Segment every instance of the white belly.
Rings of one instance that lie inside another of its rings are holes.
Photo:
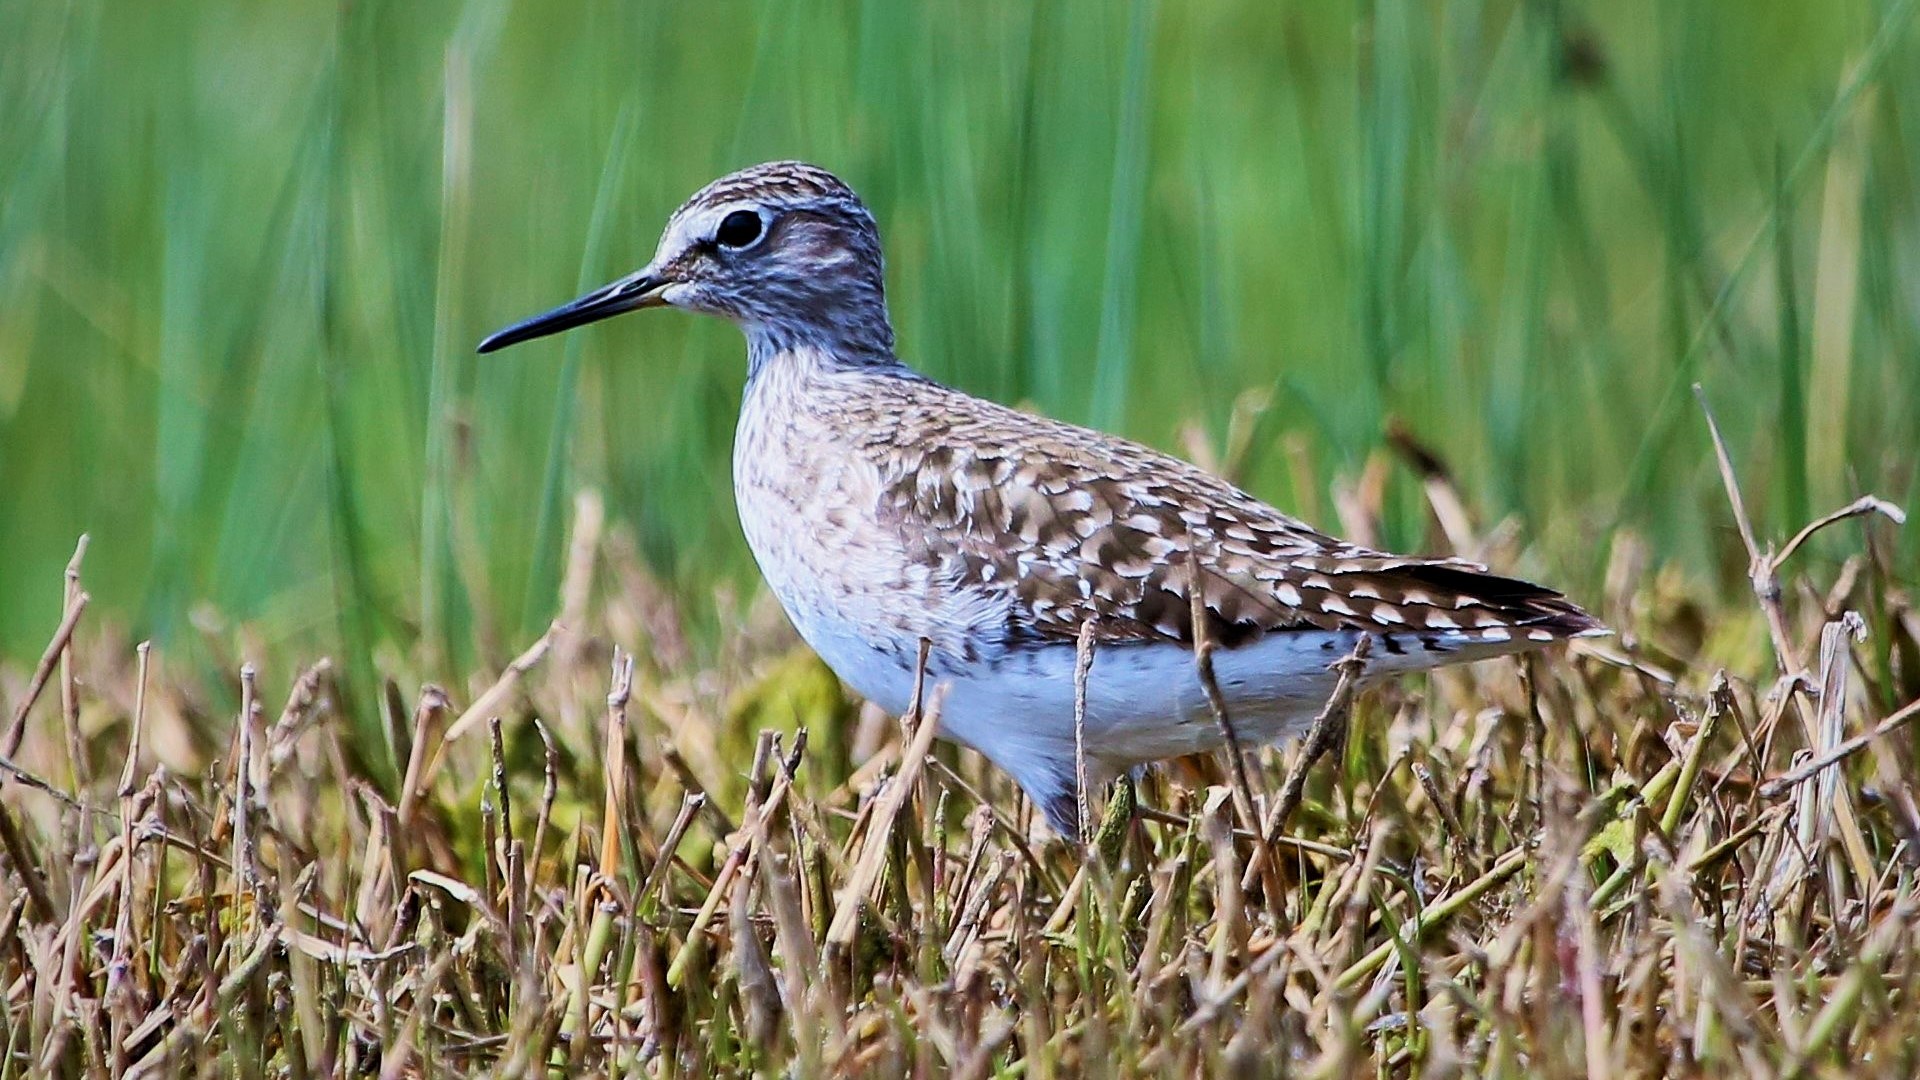
[[[1075,649],[1060,643],[1014,650],[966,664],[937,650],[929,662],[928,693],[939,694],[941,735],[982,752],[1042,801],[1072,782],[1075,757],[1074,685]],[[1223,739],[1199,681],[1191,649],[1171,642],[1148,642],[1097,648],[1087,682],[1085,737],[1090,779],[1102,783],[1139,764],[1220,748]],[[1238,736],[1251,746],[1296,736],[1324,705],[1337,680],[1328,666],[1352,650],[1353,633],[1303,631],[1271,634],[1236,649],[1214,654],[1215,678]],[[904,712],[913,696],[917,642],[866,639],[855,626],[829,616],[790,609],[801,635],[851,688],[893,714]],[[1368,679],[1497,654],[1502,647],[1459,641],[1442,652],[1409,651],[1396,655],[1376,645]]]

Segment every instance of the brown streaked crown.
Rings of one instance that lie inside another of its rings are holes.
[[[692,207],[719,205],[741,200],[776,200],[783,203],[798,203],[814,200],[832,200],[864,207],[857,195],[844,181],[825,169],[797,160],[782,160],[755,165],[721,177],[704,186],[687,199],[679,214]]]

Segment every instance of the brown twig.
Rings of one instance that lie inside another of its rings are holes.
[[[71,786],[75,796],[84,802],[91,780],[84,739],[80,730],[78,695],[70,635],[60,652],[59,663],[62,719],[69,765]],[[89,544],[89,536],[82,534],[65,569],[63,607],[70,609],[82,593],[80,585],[80,568]]]
[[[258,906],[263,899],[253,820],[255,805],[255,758],[258,754],[260,707],[258,699],[256,671],[250,663],[241,667],[242,700],[238,720],[238,748],[234,763],[234,792],[232,804],[232,859],[241,887]]]
[[[293,753],[301,736],[312,722],[323,713],[323,686],[333,670],[330,659],[322,658],[303,671],[290,689],[286,705],[267,736],[268,769],[270,774],[277,771]]]
[[[855,864],[837,901],[827,937],[828,947],[843,950],[852,945],[858,925],[860,912],[885,862],[894,821],[916,787],[937,727],[938,704],[936,700],[929,704],[926,715],[914,726],[911,740],[902,756],[899,770],[891,779],[876,808],[867,829],[866,846]],[[923,664],[917,680],[925,680]]]
[[[543,790],[533,838],[527,850],[527,887],[530,888],[545,847],[545,841],[558,791],[558,752],[546,724],[536,717],[533,724],[543,746]]]
[[[642,886],[633,899],[633,905],[637,910],[644,901],[662,887],[673,865],[679,845],[707,799],[704,792],[688,792],[683,795],[681,807],[660,846],[658,856]]]
[[[1262,843],[1256,847],[1248,868],[1249,878],[1263,865],[1302,799],[1307,775],[1315,763],[1339,742],[1344,733],[1353,698],[1363,677],[1373,639],[1371,634],[1362,631],[1349,653],[1331,666],[1338,676],[1333,691],[1310,727],[1299,754],[1285,778],[1281,791],[1261,829]]]
[[[1259,819],[1243,748],[1214,675],[1212,656],[1215,646],[1209,631],[1204,591],[1204,571],[1197,552],[1189,552],[1189,597],[1191,632],[1197,676],[1226,748],[1232,777],[1234,802],[1241,821],[1251,828]]]
[[[42,655],[25,692],[16,706],[4,738],[0,740],[0,757],[12,758],[17,754],[24,735],[25,721],[70,641],[81,616],[90,600],[89,594],[80,591],[67,606],[62,620]]]
[[[927,765],[944,786],[959,790],[977,805],[989,811],[1004,836],[1040,880],[1057,883],[1057,878],[1033,851],[1016,818],[996,804],[937,757],[930,757]]]
[[[745,830],[735,835],[735,840],[687,934],[687,938],[668,969],[666,978],[669,986],[683,986],[694,959],[703,946],[705,930],[715,916],[721,903],[728,897],[735,878],[747,869],[749,859],[766,841],[771,821],[781,808],[791,787],[792,776],[783,771],[774,777],[763,798],[751,793],[755,786],[751,783]],[[930,741],[936,724],[929,722],[922,725],[922,733],[914,742]],[[763,753],[759,759],[763,767],[766,759]]]
[[[1094,658],[1096,619],[1088,618],[1081,625],[1076,644],[1076,658],[1074,672],[1074,736],[1076,781],[1075,800],[1078,829],[1077,839],[1084,849],[1091,837],[1089,777],[1086,763],[1085,726],[1089,675]]]
[[[492,766],[491,781],[498,804],[500,823],[500,852],[489,852],[489,859],[498,857],[511,847],[515,839],[511,813],[512,803],[507,776],[502,724],[499,716],[488,717],[490,755]]]
[[[1856,753],[1878,739],[1888,735],[1920,717],[1920,699],[1916,699],[1888,716],[1870,730],[1849,738],[1779,777],[1767,781],[1759,788],[1762,798],[1773,799],[1787,793],[1791,789],[1819,775],[1822,770]]]
[[[420,698],[414,714],[414,723],[408,763],[401,790],[397,811],[398,822],[403,830],[411,824],[419,799],[430,781],[423,775],[430,753],[437,759],[440,745],[445,741],[435,739],[436,720],[447,711],[450,702],[444,691],[435,684],[422,685]]]
[[[36,912],[41,921],[51,923],[59,918],[58,911],[44,882],[40,877],[36,862],[24,838],[20,833],[11,812],[4,804],[0,804],[0,843],[13,863],[17,875],[22,882]]]
[[[447,729],[442,744],[454,742],[485,721],[487,717],[500,712],[528,671],[540,663],[550,650],[557,635],[563,631],[562,625],[556,622],[539,638],[509,664],[492,686],[473,701]],[[441,763],[437,754],[424,779],[427,784],[434,779]]]
[[[124,800],[133,795],[140,751],[143,742],[149,680],[149,666],[151,651],[151,642],[143,641],[136,646],[137,660],[137,673],[135,706],[132,718],[126,757],[116,790],[117,797]]]
[[[1864,495],[1847,506],[1821,517],[1807,524],[1787,542],[1779,552],[1770,558],[1773,570],[1777,571],[1812,535],[1829,526],[1851,518],[1869,516],[1876,513],[1886,517],[1897,525],[1906,523],[1906,514],[1900,507],[1872,495]]]
[[[600,872],[604,878],[613,879],[618,872],[622,815],[626,772],[627,708],[631,693],[634,668],[633,657],[616,648],[614,653],[612,685],[606,701],[607,721],[605,741],[607,758]]]
[[[24,786],[41,792],[70,808],[86,813],[91,812],[98,813],[102,811],[83,805],[81,801],[58,787],[51,782],[26,769],[7,757],[0,756],[0,774]]]

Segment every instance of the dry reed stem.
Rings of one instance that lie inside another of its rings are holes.
[[[1190,619],[1196,673],[1223,741],[1232,779],[1232,792],[1240,821],[1251,830],[1259,820],[1254,789],[1248,773],[1244,751],[1215,678],[1212,657],[1215,646],[1210,633],[1204,586],[1204,570],[1197,552],[1189,552],[1188,568]]]
[[[914,723],[911,740],[902,756],[899,771],[889,780],[867,829],[865,846],[836,902],[826,941],[830,949],[846,949],[852,945],[858,925],[860,910],[866,903],[885,861],[894,822],[916,787],[937,728],[938,699],[928,702],[927,714]],[[924,678],[924,660],[921,667]]]
[[[90,786],[91,778],[79,723],[79,704],[74,671],[71,634],[61,649],[59,659],[61,714],[72,789],[84,802],[84,794]],[[65,569],[64,582],[63,609],[71,609],[82,594],[80,569],[89,545],[89,535],[82,534]]]
[[[1920,699],[1916,699],[1892,713],[1871,729],[1844,741],[1782,775],[1768,781],[1761,786],[1760,793],[1763,798],[1772,799],[1777,798],[1874,742],[1898,730],[1920,716]]]
[[[611,880],[618,875],[626,775],[626,752],[628,737],[627,710],[632,688],[634,669],[633,658],[616,649],[614,654],[612,685],[606,700],[607,723],[605,733],[606,789],[602,828],[602,845],[599,864],[601,877]]]
[[[530,671],[544,659],[558,636],[564,631],[562,624],[556,622],[508,665],[495,682],[468,706],[446,730],[443,742],[450,743],[458,740],[493,714],[500,712]],[[441,760],[437,754],[424,777],[430,783],[437,775]]]
[[[1082,623],[1077,637],[1074,673],[1074,717],[1075,802],[1078,833],[1075,839],[1084,849],[1091,841],[1091,820],[1089,778],[1086,762],[1085,729],[1088,683],[1094,656],[1096,620],[1089,618]]]
[[[87,593],[81,591],[68,602],[62,619],[32,675],[26,691],[17,704],[4,736],[0,738],[0,757],[11,759],[17,754],[24,734],[26,718],[41,693],[67,647],[82,615],[91,599]]]
[[[1315,763],[1339,742],[1345,730],[1353,699],[1358,689],[1372,645],[1372,635],[1362,632],[1347,655],[1331,666],[1338,674],[1336,684],[1327,701],[1310,726],[1295,761],[1288,771],[1279,795],[1261,828],[1261,843],[1257,845],[1248,868],[1248,879],[1242,887],[1251,887],[1251,877],[1271,861],[1271,849],[1280,841],[1280,835],[1302,800],[1307,776]]]

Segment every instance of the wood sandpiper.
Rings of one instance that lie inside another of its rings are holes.
[[[909,707],[926,641],[925,686],[944,685],[939,734],[980,751],[1022,785],[1062,835],[1075,835],[1080,777],[1097,786],[1143,763],[1221,748],[1225,740],[1194,664],[1194,610],[1202,610],[1218,688],[1238,738],[1251,746],[1299,733],[1336,685],[1330,665],[1370,634],[1367,679],[1522,651],[1601,630],[1597,622],[1556,592],[1461,560],[1397,556],[1340,541],[1288,516],[1197,467],[1139,444],[984,401],[921,376],[895,356],[876,221],[851,188],[826,170],[796,162],[770,162],[725,176],[695,193],[669,220],[651,262],[632,275],[485,338],[482,353],[636,309],[669,305],[733,320],[747,336],[748,372],[732,463],[738,518],[761,571],[801,636],[854,690],[897,716]],[[1076,663],[1082,628],[1091,623],[1092,655],[1076,739]]]

